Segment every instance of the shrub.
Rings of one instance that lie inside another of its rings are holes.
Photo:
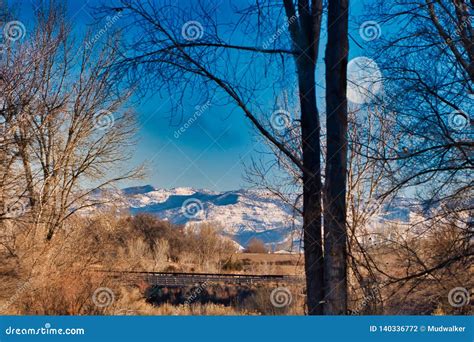
[[[265,245],[263,241],[256,238],[254,238],[250,240],[247,246],[244,251],[246,253],[268,253],[268,250]]]

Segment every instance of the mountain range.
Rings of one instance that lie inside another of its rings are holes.
[[[302,221],[300,215],[294,211],[293,207],[271,193],[267,191],[257,190],[241,190],[218,192],[209,190],[184,187],[168,189],[160,189],[149,185],[126,188],[113,193],[113,203],[118,206],[129,210],[131,214],[148,213],[177,225],[196,226],[202,223],[212,223],[221,235],[228,237],[237,243],[240,248],[244,248],[254,237],[262,240],[270,249],[278,251],[286,250],[290,251],[299,250]],[[104,196],[103,192],[100,196]]]
[[[272,251],[298,251],[301,247],[301,235],[302,219],[292,206],[270,192],[262,190],[241,190],[218,192],[209,190],[181,187],[169,189],[160,189],[149,185],[124,188],[114,194],[114,203],[130,211],[132,215],[143,213],[149,213],[174,224],[188,226],[198,226],[202,223],[211,223],[219,230],[220,234],[233,240],[242,249],[254,238],[261,239]],[[402,221],[408,221],[411,213],[406,204],[398,202],[389,208],[384,208],[384,217]]]

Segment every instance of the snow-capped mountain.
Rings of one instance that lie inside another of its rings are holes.
[[[204,222],[211,222],[220,230],[222,235],[229,237],[244,248],[252,238],[257,238],[263,241],[271,248],[275,250],[297,250],[300,246],[300,236],[301,218],[295,214],[293,208],[280,199],[268,192],[256,190],[243,190],[220,192],[183,187],[170,189],[157,189],[149,185],[122,189],[118,195],[121,203],[128,208],[132,214],[149,213],[175,224],[184,225],[198,225]]]
[[[256,190],[241,190],[221,192],[183,187],[168,189],[159,189],[149,185],[126,188],[118,191],[95,193],[96,196],[105,197],[116,206],[128,211],[133,215],[141,213],[149,213],[178,225],[183,225],[189,227],[198,227],[203,223],[211,223],[222,235],[230,238],[242,248],[246,247],[250,239],[257,238],[265,242],[270,249],[276,251],[301,251],[301,233],[302,221],[301,216],[295,213],[294,208],[268,191]],[[368,227],[370,231],[377,233],[388,227],[387,222],[392,221],[409,223],[412,219],[413,213],[413,204],[407,199],[397,199],[384,205]]]

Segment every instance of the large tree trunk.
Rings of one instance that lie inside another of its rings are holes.
[[[322,13],[322,0],[313,0],[310,5],[308,0],[298,0],[298,16],[292,0],[284,0],[284,4],[287,18],[290,23],[289,28],[293,43],[293,48],[297,53],[295,58],[298,80],[301,117],[303,180],[303,223],[306,284],[308,315],[323,315],[324,286],[323,288],[324,265],[322,244],[321,181],[320,141],[320,129],[319,114],[317,108],[315,74],[318,53]],[[299,20],[294,20],[297,16]]]
[[[347,144],[347,99],[346,95],[348,46],[348,0],[330,0],[328,7],[328,40],[325,59],[326,69],[327,150],[326,173],[326,179],[324,197],[324,284],[325,297],[324,313],[332,315],[347,314],[347,269],[346,265],[347,255],[346,242],[347,238],[346,227],[346,202]]]
[[[319,315],[323,314],[324,289],[323,284],[323,260],[321,218],[321,183],[320,140],[320,126],[315,93],[315,71],[313,62],[305,62],[303,58],[298,65],[299,92],[301,112],[302,146],[304,171],[303,172],[303,222],[304,240],[305,270],[307,290],[307,297],[308,315]]]

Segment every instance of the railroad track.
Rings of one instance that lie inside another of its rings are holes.
[[[110,277],[127,281],[133,283],[144,281],[151,285],[176,287],[185,286],[190,286],[202,284],[223,284],[248,285],[265,283],[276,284],[297,284],[303,282],[304,278],[295,276],[279,275],[232,274],[200,273],[168,272],[152,272],[130,271],[97,271],[103,273],[107,273]]]

